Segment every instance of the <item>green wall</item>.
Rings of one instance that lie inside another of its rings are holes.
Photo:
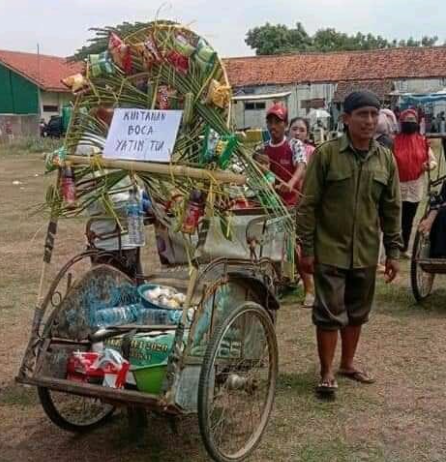
[[[37,86],[29,81],[0,64],[0,113],[21,114],[39,114],[39,95]]]

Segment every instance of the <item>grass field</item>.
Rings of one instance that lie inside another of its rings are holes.
[[[389,287],[379,283],[373,319],[365,329],[358,356],[361,363],[377,377],[377,384],[365,387],[340,379],[340,390],[336,402],[320,402],[312,392],[318,376],[314,334],[309,313],[293,298],[285,300],[279,315],[277,332],[280,350],[280,377],[275,409],[262,444],[253,457],[252,461],[351,462],[367,461],[412,462],[443,462],[446,458],[446,397],[445,393],[446,373],[446,281],[438,278],[433,296],[422,306],[415,305],[409,287],[407,266],[398,283]],[[43,216],[33,216],[28,213],[30,207],[43,200],[45,184],[50,180],[42,175],[43,163],[40,154],[25,154],[17,150],[12,153],[0,150],[0,336],[0,462],[40,462],[51,460],[62,462],[88,462],[92,461],[123,462],[199,462],[208,460],[201,443],[195,418],[188,418],[181,422],[179,435],[173,435],[167,422],[158,417],[150,417],[146,437],[136,443],[124,416],[119,414],[111,424],[89,435],[77,437],[63,432],[51,424],[43,413],[34,390],[16,385],[14,379],[28,338],[39,278],[46,221]],[[83,247],[83,223],[75,221],[62,223],[54,271],[71,255]],[[146,256],[146,269],[150,271],[153,260]]]

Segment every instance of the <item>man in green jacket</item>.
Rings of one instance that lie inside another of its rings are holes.
[[[339,374],[363,383],[372,383],[373,379],[363,370],[358,369],[353,362],[363,324],[367,322],[374,297],[376,269],[378,261],[380,236],[382,230],[387,259],[385,277],[387,282],[393,282],[399,270],[401,207],[397,169],[392,153],[374,140],[380,106],[379,98],[371,92],[362,91],[349,94],[344,103],[344,120],[347,130],[342,138],[322,144],[312,157],[306,174],[297,222],[297,231],[302,243],[302,270],[315,276],[316,300],[313,309],[313,321],[316,326],[318,349],[321,366],[321,380],[317,388],[318,392],[332,394],[338,389],[333,368],[333,362],[339,330],[342,338],[342,356]]]

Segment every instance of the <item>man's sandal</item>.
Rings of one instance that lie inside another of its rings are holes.
[[[367,374],[367,372],[358,370],[351,371],[339,370],[338,375],[349,379],[363,384],[371,384],[375,383],[375,379]]]
[[[336,381],[337,380],[323,380],[317,385],[316,390],[318,394],[326,396],[329,395],[331,396],[335,394],[338,389],[338,385]]]

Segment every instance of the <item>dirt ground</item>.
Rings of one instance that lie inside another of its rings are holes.
[[[415,305],[410,290],[406,264],[398,285],[389,286],[379,283],[374,316],[365,330],[359,352],[359,360],[377,377],[376,385],[364,386],[340,379],[340,390],[336,402],[319,402],[312,393],[317,375],[314,335],[309,311],[304,309],[292,297],[284,303],[278,318],[278,333],[280,352],[280,375],[275,410],[262,443],[252,459],[259,462],[271,461],[334,462],[384,461],[395,462],[443,462],[446,458],[446,400],[444,387],[446,382],[446,288],[444,279],[438,278],[434,294],[423,306]],[[40,156],[0,153],[0,450],[0,462],[42,462],[48,460],[63,462],[121,461],[126,462],[155,462],[208,461],[200,439],[195,418],[187,418],[180,423],[178,435],[174,435],[166,421],[158,417],[150,417],[147,431],[143,440],[135,441],[124,414],[120,414],[107,426],[82,437],[64,433],[49,422],[40,406],[34,389],[16,385],[14,381],[28,338],[35,303],[42,257],[42,245],[46,222],[44,216],[31,216],[29,208],[43,200],[45,184],[50,180],[43,177],[43,162]],[[71,254],[82,248],[82,223],[62,223],[60,233],[63,238],[55,263],[55,270]],[[153,260],[149,259],[145,262],[147,268]]]

